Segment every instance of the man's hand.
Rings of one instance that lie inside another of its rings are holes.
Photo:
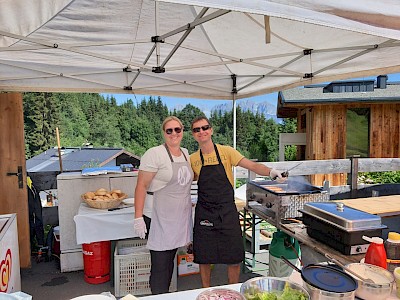
[[[282,174],[282,172],[275,169],[271,169],[270,172],[270,174],[269,175],[272,180],[276,180],[278,178],[282,180],[283,178],[281,172]]]
[[[143,217],[139,217],[141,218],[135,218],[134,221],[134,230],[137,235],[142,239],[145,239],[147,231],[146,225],[144,221]]]

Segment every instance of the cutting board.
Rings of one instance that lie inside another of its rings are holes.
[[[389,196],[371,197],[365,198],[349,199],[339,200],[335,200],[335,202],[342,202],[347,206],[356,209],[369,213],[378,215],[383,216],[389,216],[400,215],[400,195],[393,195]]]

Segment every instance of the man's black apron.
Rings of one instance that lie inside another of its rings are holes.
[[[242,262],[244,257],[244,250],[238,213],[234,201],[234,190],[227,176],[218,151],[214,143],[215,152],[218,160],[218,165],[204,165],[204,158],[200,149],[200,155],[202,166],[199,176],[198,183],[198,200],[195,211],[195,216],[193,242],[194,262],[201,264],[236,264]]]

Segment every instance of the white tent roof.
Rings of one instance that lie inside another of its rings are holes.
[[[396,0],[365,1],[333,0],[161,0],[54,0],[2,0],[0,4],[0,91],[64,91],[144,94],[213,99],[232,99],[234,90],[237,99],[268,93],[301,85],[342,79],[400,72],[400,2]]]

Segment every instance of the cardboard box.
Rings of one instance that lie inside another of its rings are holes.
[[[199,265],[193,262],[193,254],[182,254],[177,256],[178,258],[178,276],[185,276],[195,274],[199,274]]]

